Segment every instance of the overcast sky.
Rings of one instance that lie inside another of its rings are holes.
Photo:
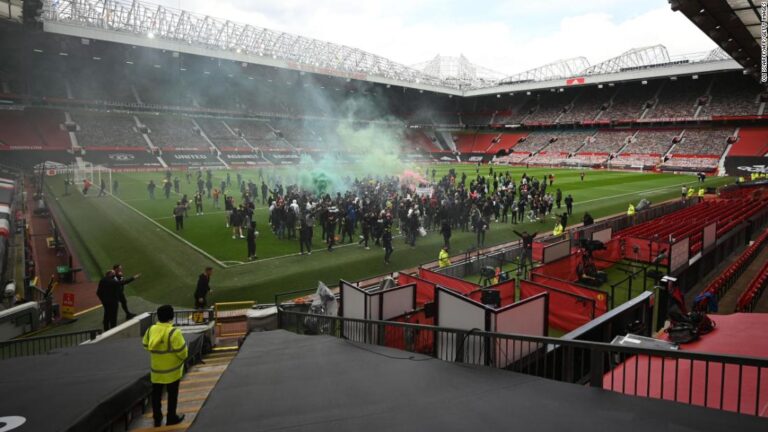
[[[452,57],[463,53],[473,63],[507,74],[519,72],[561,59],[583,56],[594,64],[620,54],[630,48],[664,44],[672,55],[705,51],[715,48],[714,44],[680,13],[672,12],[666,0],[333,0],[153,0],[164,5],[234,21],[302,35],[359,48],[408,65],[428,60],[439,54]]]

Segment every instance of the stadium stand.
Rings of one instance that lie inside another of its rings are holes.
[[[146,147],[147,145],[137,128],[133,115],[126,114],[86,111],[71,112],[73,121],[79,126],[76,134],[79,145],[84,148],[112,149]]]
[[[618,87],[609,107],[601,117],[601,120],[629,120],[638,119],[643,112],[645,108],[646,103],[652,100],[660,84],[657,82],[650,82],[646,85],[636,82],[632,83],[626,83]]]
[[[548,145],[553,137],[557,136],[557,132],[539,131],[528,134],[524,141],[520,142],[514,147],[514,151],[518,153],[531,153],[539,151]]]
[[[410,129],[407,129],[405,133],[406,140],[410,143],[415,150],[421,151],[427,153],[431,153],[440,152],[439,147],[425,134],[423,132]]]
[[[57,110],[39,109],[30,108],[22,111],[16,110],[0,110],[0,146],[4,146],[10,149],[35,149],[46,150],[71,148],[69,137],[62,127],[65,119],[62,112]]]
[[[603,105],[607,106],[611,95],[611,91],[606,89],[593,88],[589,88],[583,90],[576,98],[573,102],[573,107],[560,117],[559,123],[570,123],[594,120],[600,111]]]
[[[691,79],[686,77],[673,80],[664,81],[658,97],[658,101],[653,107],[649,109],[644,118],[648,119],[653,118],[670,118],[693,117],[696,113],[698,106],[699,98],[704,95],[711,79]]]
[[[667,129],[663,130],[640,130],[632,137],[627,145],[622,152],[622,154],[630,154],[634,155],[643,154],[653,155],[658,157],[663,155],[669,150],[673,143],[673,139],[681,134],[682,130],[672,129]]]
[[[750,245],[718,276],[711,280],[701,294],[709,294],[717,301],[722,298],[752,263],[758,255],[761,250],[768,244],[768,229],[756,238],[756,240]]]
[[[131,86],[131,82],[122,63],[110,62],[102,65],[90,59],[83,59],[82,62],[68,62],[67,66],[70,76],[78,76],[77,80],[71,80],[70,85],[74,99],[86,101],[97,101],[110,103],[133,104],[138,103]]]
[[[230,130],[222,119],[214,118],[203,118],[199,117],[194,119],[206,135],[221,151],[252,151],[251,147],[240,137],[236,135]]]
[[[733,129],[729,128],[720,128],[718,129],[686,129],[683,134],[683,138],[681,142],[676,144],[672,150],[672,155],[696,155],[721,156],[727,146],[727,139],[733,135]]]
[[[456,146],[456,150],[461,153],[471,153],[474,146],[475,137],[475,133],[457,133],[452,135],[454,142]]]
[[[701,108],[700,116],[740,116],[757,115],[760,104],[760,100],[759,95],[761,91],[759,86],[752,80],[740,73],[721,74],[714,78],[714,83],[706,105]]]
[[[768,128],[762,127],[749,127],[745,128],[741,128],[738,133],[738,140],[734,144],[728,154],[730,156],[757,156],[759,157],[768,155]]]
[[[752,312],[763,294],[768,284],[768,261],[766,261],[759,270],[758,274],[754,277],[745,291],[738,298],[735,312]]]
[[[491,146],[486,149],[486,154],[496,154],[501,151],[508,151],[514,148],[520,139],[526,137],[527,133],[504,133],[502,134],[494,135],[494,138],[491,142]]]
[[[490,124],[493,116],[493,113],[472,112],[474,113],[462,113],[461,118],[462,124],[472,126],[486,126]]]
[[[145,115],[141,115],[139,119],[148,129],[148,134],[153,144],[165,150],[208,150],[210,147],[209,143],[202,137],[190,119],[180,117],[164,115],[157,116]]]
[[[629,131],[617,131],[600,129],[598,133],[586,140],[586,144],[580,149],[579,154],[586,153],[599,153],[608,154],[617,153],[626,143],[631,134]]]
[[[264,121],[248,120],[228,120],[224,121],[237,133],[239,133],[252,145],[261,149],[282,149],[289,148],[286,144],[279,139],[268,123]]]
[[[541,94],[537,102],[538,102],[533,113],[522,120],[526,124],[544,124],[556,122],[563,113],[570,109],[574,98],[574,92],[556,92],[552,91]]]
[[[41,149],[44,145],[39,136],[34,133],[34,129],[31,120],[25,111],[19,110],[0,110],[0,145],[12,149]]]
[[[618,232],[616,237],[623,238],[632,237],[646,240],[663,239],[670,239],[677,240],[689,237],[690,256],[694,256],[702,248],[702,232],[705,226],[717,221],[717,237],[720,237],[758,212],[768,206],[768,201],[764,199],[740,198],[736,199],[717,199],[705,201],[699,204],[635,226]]]
[[[512,152],[510,154],[496,158],[493,162],[500,164],[517,164],[521,163],[531,155],[527,152]]]
[[[543,149],[543,151],[550,152],[573,153],[583,147],[587,139],[594,134],[594,131],[573,131],[571,132],[564,132],[556,136],[557,140],[551,143]]]

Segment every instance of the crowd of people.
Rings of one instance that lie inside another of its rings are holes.
[[[196,215],[204,214],[203,199],[208,197],[214,209],[224,209],[224,225],[231,230],[232,238],[246,240],[247,260],[256,259],[257,222],[255,215],[256,205],[260,202],[268,207],[267,227],[279,240],[298,241],[299,254],[309,255],[320,246],[316,244],[316,230],[320,235],[323,248],[331,253],[338,245],[356,243],[367,250],[374,246],[385,249],[384,263],[389,263],[394,250],[393,237],[401,235],[406,245],[415,247],[418,239],[430,231],[441,233],[444,245],[449,248],[452,235],[455,230],[475,233],[477,248],[484,247],[486,234],[493,223],[517,224],[555,219],[564,226],[573,211],[574,198],[555,186],[555,176],[551,174],[539,178],[525,174],[516,179],[508,172],[495,172],[491,166],[486,176],[477,167],[474,177],[452,170],[439,178],[434,169],[415,179],[386,176],[344,177],[345,190],[332,192],[303,188],[278,176],[258,171],[258,183],[244,179],[240,173],[226,175],[219,185],[215,185],[211,171],[187,172],[187,184],[196,184],[197,188],[192,200],[179,192],[179,179],[167,171],[162,186],[169,198],[171,188],[181,196],[172,211],[177,230],[183,230],[189,207],[194,203]]]

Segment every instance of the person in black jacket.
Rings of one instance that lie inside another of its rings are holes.
[[[118,293],[118,299],[121,306],[124,311],[126,316],[126,320],[129,320],[135,317],[136,315],[130,312],[128,308],[127,301],[124,291],[124,286],[137,278],[141,275],[139,274],[129,280],[124,277],[123,269],[121,264],[115,264],[112,269],[115,275],[115,279],[118,283],[117,287]],[[127,281],[124,283],[120,282]]]
[[[138,274],[118,281],[115,277],[115,271],[109,270],[99,282],[97,290],[97,295],[102,304],[104,312],[103,321],[103,327],[105,331],[117,326],[117,317],[118,307],[122,285],[125,285],[139,278],[142,275]]]
[[[256,252],[256,238],[257,234],[256,227],[256,221],[251,221],[249,226],[247,230],[246,238],[247,248],[247,255],[249,260],[257,259]]]
[[[194,295],[195,301],[195,309],[205,309],[207,306],[207,296],[209,292],[213,292],[210,286],[210,279],[213,271],[213,267],[206,267],[203,273],[199,275],[196,288]]]
[[[527,231],[519,232],[513,229],[513,233],[521,237],[522,243],[522,248],[518,264],[518,274],[521,274],[521,269],[524,270],[528,268],[526,262],[529,264],[531,269],[533,268],[532,255],[532,248],[534,239],[537,233],[535,232],[530,235]]]
[[[443,237],[444,241],[444,246],[446,250],[450,250],[450,239],[452,235],[452,230],[449,219],[444,219],[442,222],[440,231]]]

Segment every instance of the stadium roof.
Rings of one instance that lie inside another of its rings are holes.
[[[745,68],[745,72],[760,79],[761,53],[761,12],[759,0],[669,0],[672,10],[681,12],[687,17],[728,54]],[[761,82],[766,83],[765,78]]]
[[[134,0],[45,0],[43,22],[45,31],[88,39],[93,39],[282,68],[462,96],[475,96],[505,92],[535,90],[567,86],[642,79],[740,69],[738,64],[721,51],[671,58],[662,45],[631,50],[621,55],[592,66],[585,57],[558,61],[508,77],[500,73],[472,64],[464,57],[436,57],[430,61],[411,67],[359,49],[291,34],[223,20]]]
[[[412,67],[423,72],[428,75],[436,77],[446,82],[456,83],[459,87],[475,87],[479,85],[492,85],[504,77],[503,73],[499,72],[473,64],[463,55],[455,57],[437,55],[431,60],[413,65]]]

